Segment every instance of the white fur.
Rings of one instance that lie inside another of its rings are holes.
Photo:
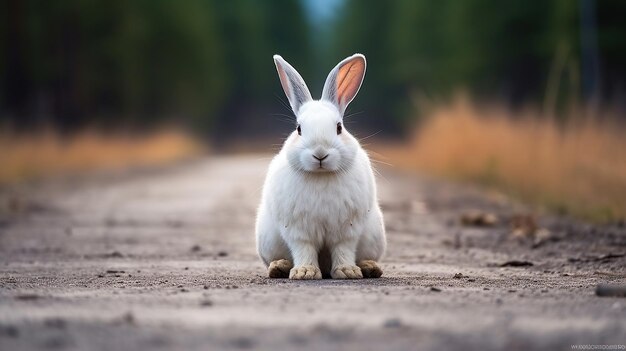
[[[286,92],[302,131],[301,137],[296,130],[287,138],[281,150],[271,162],[264,185],[261,202],[257,214],[256,229],[257,251],[267,267],[272,261],[283,259],[293,262],[292,273],[302,267],[320,270],[320,252],[325,249],[330,259],[328,267],[321,266],[323,273],[336,277],[341,276],[336,271],[343,268],[358,269],[355,264],[363,260],[379,260],[384,252],[386,244],[382,213],[378,204],[375,179],[368,155],[344,126],[341,134],[337,134],[337,123],[342,122],[345,107],[327,99],[316,101],[309,98],[292,101],[293,93],[286,88]],[[289,82],[288,86],[306,87],[299,74],[290,72],[289,77],[297,80]],[[294,69],[281,58],[274,56],[280,74],[280,69]],[[345,59],[332,71],[327,80],[327,85],[334,80],[333,74],[341,64],[352,58],[365,59],[360,55]],[[321,157],[327,154],[329,156],[320,163],[313,155]]]

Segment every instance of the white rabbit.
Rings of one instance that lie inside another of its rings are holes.
[[[297,119],[297,128],[286,140],[281,150],[273,159],[269,167],[256,220],[256,236],[258,253],[269,270],[269,276],[273,278],[286,277],[293,279],[322,279],[322,274],[336,278],[351,279],[367,277],[381,277],[382,271],[376,263],[384,253],[386,245],[385,233],[382,213],[378,204],[375,179],[368,155],[343,125],[343,113],[358,91],[365,75],[366,61],[364,55],[356,54],[340,62],[329,74],[324,86],[321,100],[313,100],[307,86],[298,72],[279,55],[273,56],[281,83]]]

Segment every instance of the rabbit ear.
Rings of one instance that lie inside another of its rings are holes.
[[[297,114],[300,107],[305,103],[312,100],[310,92],[303,79],[297,71],[279,55],[274,55],[273,57],[283,89],[291,105],[293,112]]]
[[[322,100],[326,100],[331,102],[336,105],[342,115],[343,115],[347,106],[354,98],[358,92],[363,81],[366,69],[366,60],[364,55],[360,54],[355,54],[340,62],[329,74],[324,85],[322,96]]]

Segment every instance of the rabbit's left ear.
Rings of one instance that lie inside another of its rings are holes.
[[[355,54],[340,62],[329,74],[326,80],[323,90],[322,99],[333,103],[343,115],[348,105],[354,98],[358,92],[363,81],[366,69],[366,60],[364,55],[360,54]]]
[[[281,84],[294,113],[297,114],[300,107],[305,103],[312,100],[310,92],[303,79],[297,71],[279,55],[274,55],[273,58],[277,69]]]

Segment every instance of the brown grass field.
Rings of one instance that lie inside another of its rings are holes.
[[[382,151],[397,165],[459,180],[476,182],[491,187],[559,213],[570,214],[599,222],[626,219],[626,126],[620,125],[610,116],[576,117],[569,118],[567,123],[559,123],[551,118],[537,118],[537,111],[515,112],[496,106],[479,106],[464,98],[460,98],[446,107],[434,108],[407,145]]]
[[[620,125],[610,116],[578,117],[570,118],[568,123],[559,123],[553,118],[537,118],[540,114],[535,111],[515,112],[497,105],[480,106],[472,103],[466,98],[459,98],[455,102],[439,108],[433,108],[407,143],[396,147],[381,146],[373,148],[387,157],[394,165],[456,180],[474,182],[506,193],[554,212],[568,214],[598,222],[612,221],[626,218],[626,139],[623,132],[626,126]],[[204,147],[182,132],[169,129],[142,135],[124,134],[105,134],[89,130],[67,138],[49,130],[22,136],[0,131],[0,185],[26,181],[64,174],[72,174],[134,166],[159,165],[200,154]]]
[[[114,169],[131,166],[145,166],[158,165],[188,157],[199,153],[202,147],[181,131],[165,130],[142,135],[124,134],[105,134],[94,131],[84,131],[70,137],[65,137],[56,132],[44,131],[26,135],[19,135],[7,132],[0,133],[0,185],[32,180],[51,176]]]

